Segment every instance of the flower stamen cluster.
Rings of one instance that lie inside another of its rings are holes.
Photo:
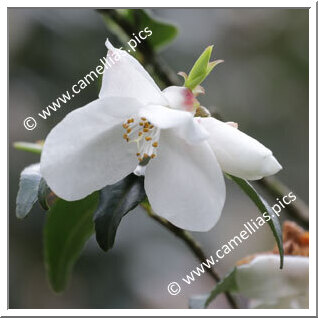
[[[145,159],[151,158],[152,159],[156,157],[156,149],[159,144],[160,130],[156,127],[149,121],[145,117],[135,118],[132,117],[125,121],[126,122],[122,125],[125,130],[123,137],[127,142],[135,142],[137,145],[137,151],[136,155],[139,161],[140,162]]]

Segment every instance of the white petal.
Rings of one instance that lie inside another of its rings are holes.
[[[126,118],[130,116],[132,111],[136,111],[141,106],[136,100],[125,98],[107,98],[97,100],[68,114],[47,136],[41,156],[41,173],[53,191],[60,197],[69,201],[80,199],[108,184],[113,184],[133,171],[137,164],[135,153],[137,147],[133,144],[128,144],[122,137],[124,130],[121,125]]]
[[[255,299],[260,299],[265,303],[277,300],[282,297],[283,298],[301,295],[305,295],[308,291],[309,277],[309,257],[293,256],[285,256],[284,261],[284,267],[281,271],[279,268],[280,260],[278,255],[259,255],[248,264],[245,264],[237,267],[236,281],[240,292],[247,297]]]
[[[210,134],[208,141],[214,152],[223,170],[224,171],[235,176],[251,180],[255,180],[277,173],[282,168],[270,150],[253,138],[247,135],[235,128],[214,118],[211,117],[207,118],[200,118],[200,121]]]
[[[191,113],[185,111],[173,109],[167,107],[156,105],[150,105],[142,109],[141,109],[139,113],[141,117],[145,117],[149,121],[155,126],[161,129],[167,129],[174,128],[176,133],[181,137],[190,143],[197,142],[207,139],[209,135],[202,125],[198,124]]]
[[[279,299],[269,301],[265,301],[260,299],[252,299],[249,303],[249,308],[258,309],[304,309],[308,308],[309,304],[309,297],[308,293],[306,294],[287,297],[277,298]]]
[[[191,146],[168,130],[162,132],[159,145],[158,153],[158,157],[149,162],[145,175],[145,189],[150,203],[155,212],[177,226],[184,229],[195,231],[207,231],[213,227],[217,222],[221,214],[225,199],[225,186],[223,176],[220,168],[213,153],[205,141],[195,146]]]
[[[103,77],[102,85],[99,96],[101,98],[112,96],[133,97],[145,104],[151,103],[154,104],[167,105],[167,101],[163,96],[159,88],[151,77],[138,61],[124,50],[114,48],[107,39],[106,44],[108,49],[107,60],[111,66],[104,72]]]

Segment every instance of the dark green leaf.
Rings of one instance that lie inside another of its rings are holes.
[[[267,222],[271,229],[275,238],[279,250],[280,256],[280,268],[283,269],[284,254],[282,234],[280,223],[278,218],[276,214],[272,210],[270,206],[257,192],[251,184],[247,181],[243,179],[230,175],[228,175],[232,180],[236,182],[239,186],[250,198],[255,204],[258,208],[261,213],[267,212],[271,219]]]
[[[50,208],[44,230],[44,255],[47,272],[50,283],[55,292],[59,292],[65,289],[67,282],[73,266],[80,254],[86,242],[94,231],[93,214],[97,207],[98,203],[98,193],[94,193],[82,200],[70,202],[58,199],[52,207]]]
[[[105,188],[100,191],[100,198],[98,208],[94,216],[96,237],[99,246],[105,251],[109,250],[113,246],[117,229],[123,216],[133,209],[147,197],[144,190],[144,178],[136,176],[135,174],[130,174],[125,178],[113,185],[106,186]]]
[[[238,289],[236,281],[236,267],[234,267],[232,271],[228,274],[220,281],[218,282],[211,292],[204,305],[205,309],[215,298],[215,297],[221,293],[228,292],[234,292],[238,290]]]
[[[217,283],[213,289],[210,294],[200,295],[194,296],[190,298],[189,303],[189,307],[192,309],[202,309],[207,307],[219,294],[227,292],[236,292],[238,289],[236,281],[236,267],[234,267],[234,269],[222,279],[222,280]]]
[[[131,22],[135,27],[136,31],[141,31],[148,27],[148,29],[152,31],[152,33],[146,40],[154,50],[156,50],[166,45],[172,41],[177,35],[178,31],[177,27],[171,24],[164,22],[158,20],[154,18],[146,11],[142,9],[128,9],[128,16]]]
[[[16,214],[17,218],[24,218],[30,211],[38,198],[38,192],[39,184],[41,179],[40,170],[40,164],[38,163],[29,166],[24,169],[21,173],[18,192],[16,200]]]
[[[42,143],[38,143],[22,142],[16,142],[13,144],[14,148],[15,148],[19,150],[23,150],[29,152],[40,154],[42,151],[43,145]]]
[[[123,43],[127,43],[130,39],[136,41],[133,35],[133,33],[141,40],[143,44],[147,44],[152,50],[158,50],[172,41],[176,36],[178,32],[177,27],[169,23],[163,22],[156,19],[144,9],[120,9],[116,10],[112,9],[100,9],[99,11],[106,23],[107,27],[119,37]],[[141,39],[138,32],[144,31],[148,27],[145,32],[141,33],[142,37],[148,37],[145,39]],[[152,34],[149,34],[151,30]]]

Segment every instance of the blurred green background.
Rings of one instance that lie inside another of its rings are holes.
[[[15,216],[15,200],[18,188],[19,174],[26,165],[39,161],[39,155],[19,151],[12,148],[13,141],[32,141],[44,139],[48,133],[68,112],[97,98],[99,83],[95,82],[46,120],[41,120],[35,130],[27,132],[22,123],[27,116],[34,116],[99,64],[99,59],[106,54],[104,43],[108,36],[115,44],[119,44],[107,28],[99,14],[94,9],[8,9],[9,35],[9,200],[9,308],[186,308],[189,295],[209,292],[213,283],[207,274],[199,278],[177,296],[171,296],[166,289],[169,282],[180,280],[199,264],[182,242],[155,223],[141,210],[137,209],[124,218],[117,235],[114,249],[106,254],[99,249],[94,237],[90,240],[74,270],[69,287],[62,295],[56,295],[51,291],[46,280],[43,262],[42,231],[46,213],[37,206],[24,221],[17,220]],[[253,136],[270,148],[284,168],[277,176],[304,200],[308,201],[308,10],[302,9],[156,9],[151,12],[158,18],[178,25],[180,36],[160,53],[175,72],[182,71],[188,72],[196,59],[206,46],[214,44],[213,58],[226,60],[213,71],[204,83],[206,94],[200,98],[201,104],[207,107],[216,106],[227,120],[238,122],[241,130]],[[227,201],[221,218],[216,227],[206,233],[193,233],[201,241],[207,255],[211,255],[225,242],[241,231],[245,222],[258,216],[258,212],[253,205],[234,184],[227,182]],[[216,265],[216,269],[224,275],[237,260],[248,254],[272,248],[274,241],[268,228],[264,227]],[[228,305],[222,295],[211,306],[224,308]],[[269,203],[274,203],[275,199],[269,198]]]

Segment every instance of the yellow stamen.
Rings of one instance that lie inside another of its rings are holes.
[[[144,117],[141,117],[142,122],[143,121],[144,121],[148,120]]]
[[[152,140],[152,138],[150,137],[145,137],[145,140],[148,141]]]
[[[155,142],[151,145],[154,147],[158,147],[158,142]]]
[[[143,131],[144,132],[148,132],[150,130],[148,128],[144,128]]]
[[[153,153],[151,156],[152,159],[156,157],[155,153],[154,155]]]

